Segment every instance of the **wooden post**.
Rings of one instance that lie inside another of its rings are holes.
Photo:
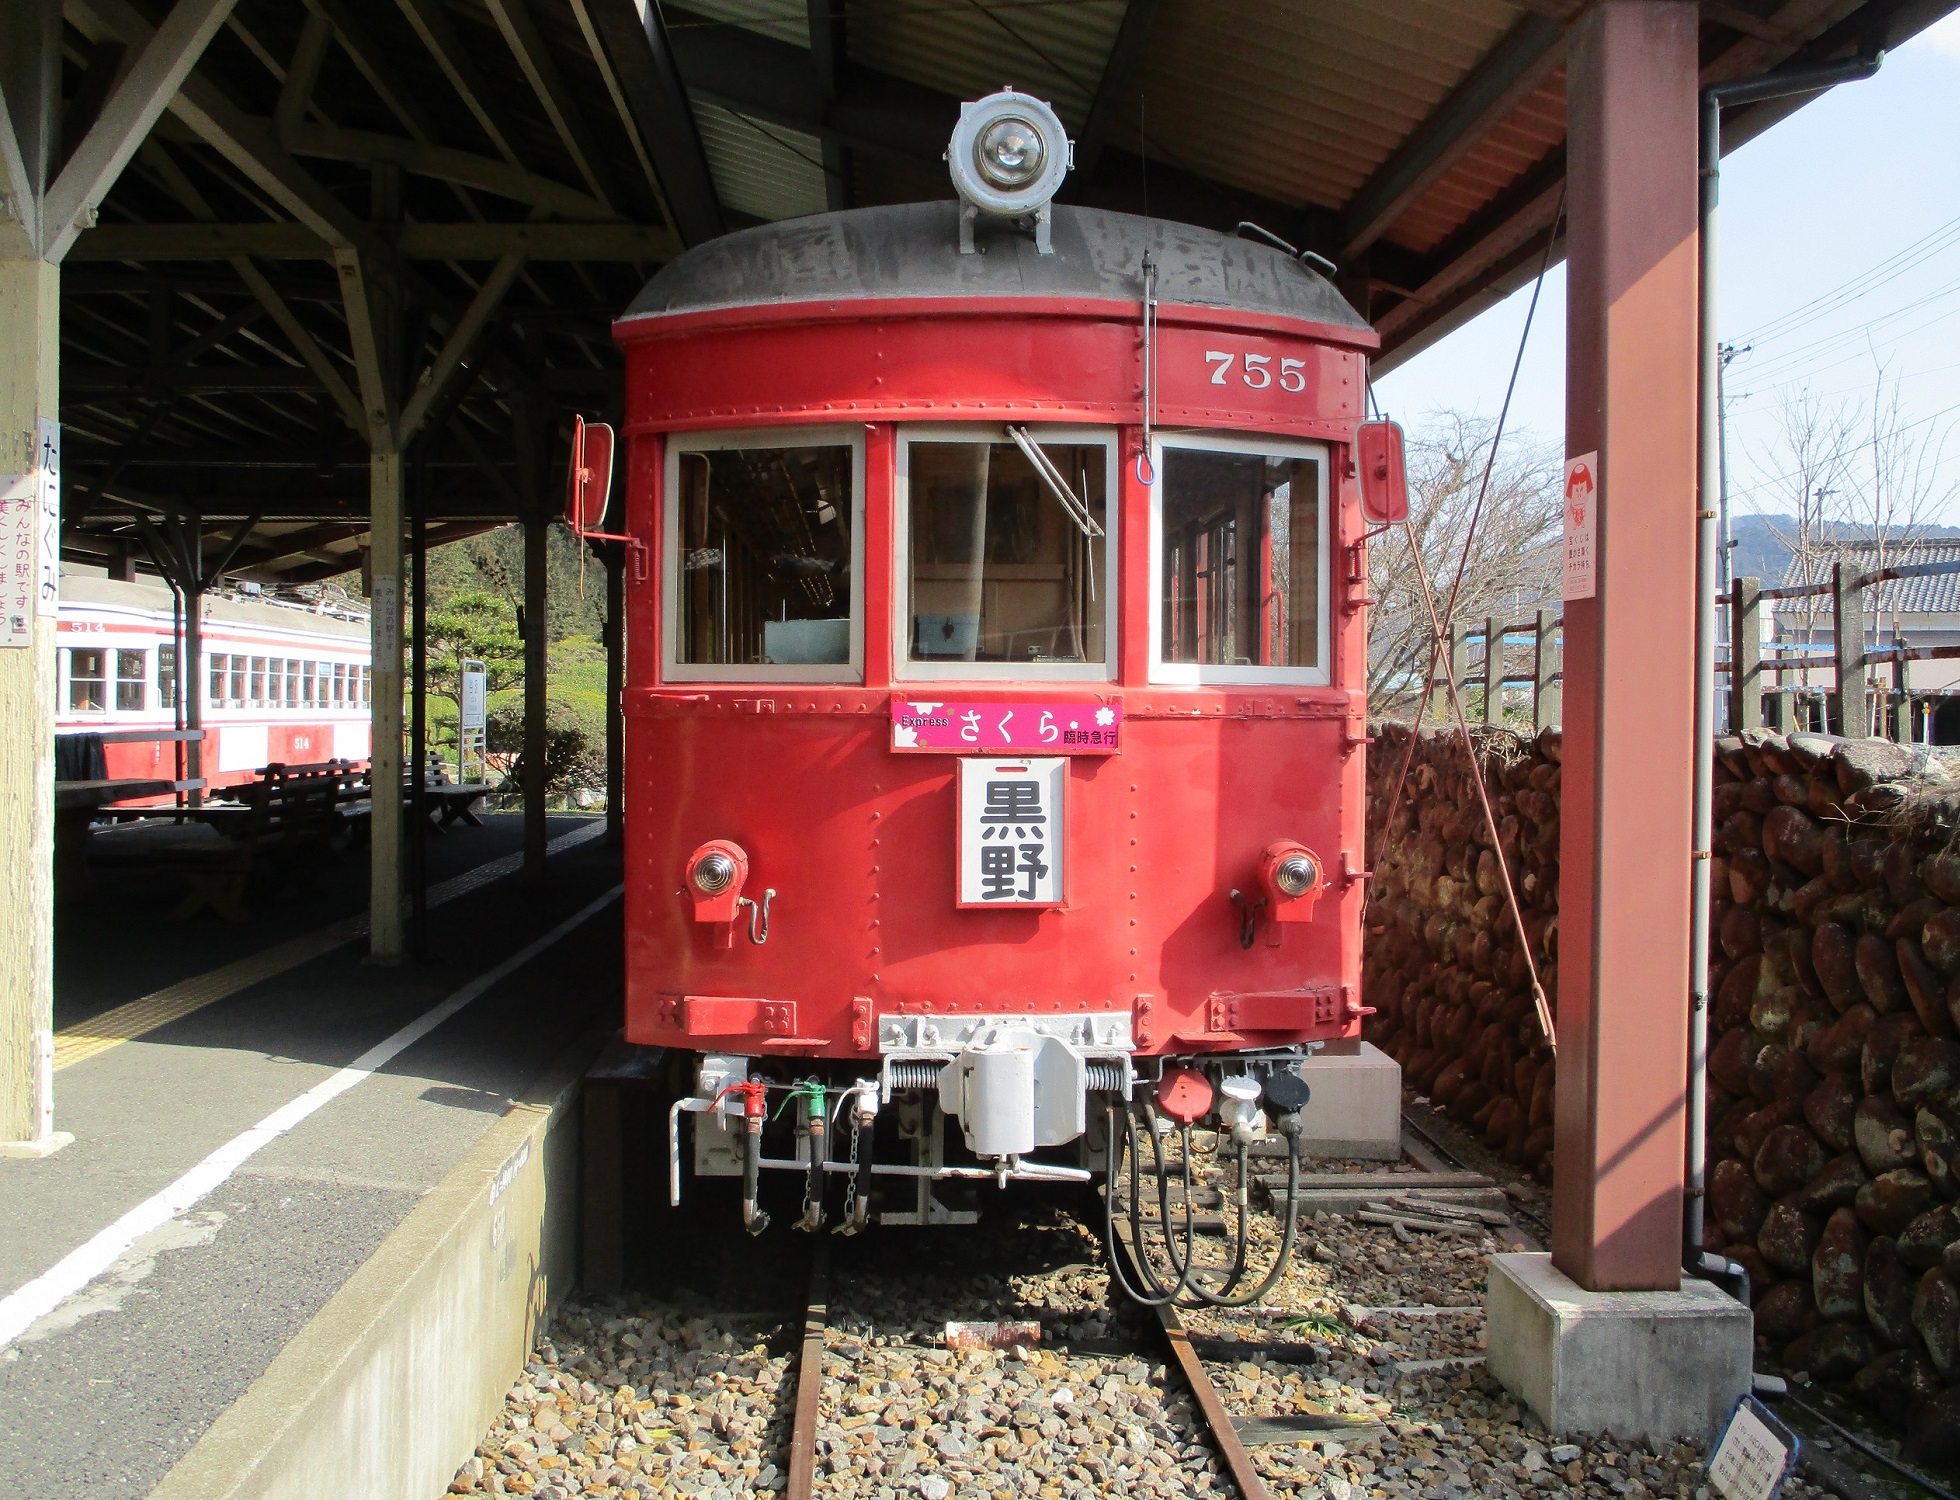
[[[1501,725],[1502,719],[1505,634],[1493,618],[1486,617],[1484,624],[1484,661],[1483,665],[1484,695],[1482,718],[1484,725]]]
[[[1837,732],[1848,738],[1864,738],[1871,734],[1865,670],[1863,589],[1841,561],[1833,565],[1833,617],[1836,688],[1830,704],[1838,722]]]
[[[377,963],[397,963],[403,957],[403,719],[404,669],[402,645],[403,498],[401,453],[392,447],[375,447],[370,456],[370,523],[372,696],[370,710],[371,817],[370,958]]]
[[[1695,691],[1699,117],[1698,8],[1678,0],[1605,0],[1582,11],[1568,33],[1567,454],[1593,470],[1597,561],[1592,594],[1564,602],[1566,679],[1557,1022],[1553,1265],[1589,1292],[1675,1290],[1680,1286],[1685,1167]]]
[[[1909,687],[1908,662],[1902,654],[1892,661],[1891,736],[1897,744],[1909,745],[1913,742],[1912,705]],[[1893,645],[1902,653],[1908,648],[1905,640],[1895,629]]]
[[[1730,732],[1763,726],[1763,669],[1761,663],[1761,579],[1753,577],[1738,577],[1731,582]]]
[[[1534,726],[1539,730],[1561,723],[1562,694],[1559,678],[1561,667],[1561,652],[1557,637],[1559,630],[1557,612],[1550,610],[1541,610],[1536,613],[1534,649]]]
[[[1452,622],[1448,630],[1447,654],[1444,668],[1450,675],[1449,680],[1460,688],[1467,683],[1468,670],[1467,666],[1468,650],[1466,635],[1462,627]],[[1434,701],[1435,716],[1446,721],[1451,717],[1450,693],[1447,685],[1439,683]]]
[[[524,584],[525,608],[524,667],[524,816],[523,839],[524,877],[529,884],[542,884],[546,878],[547,706],[547,564],[548,518],[536,514],[524,522]]]
[[[625,662],[624,549],[618,544],[610,544],[603,548],[607,580],[607,626],[605,643],[607,652],[607,782],[606,843],[616,847],[623,843],[624,751],[622,706]]]
[[[53,760],[56,683],[56,620],[51,603],[47,613],[30,616],[28,645],[0,650],[0,1155],[43,1155],[67,1141],[53,1127]],[[32,475],[38,464],[38,420],[58,412],[59,268],[36,257],[0,259],[0,473]]]

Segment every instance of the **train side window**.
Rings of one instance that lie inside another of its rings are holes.
[[[165,709],[173,709],[177,706],[178,694],[176,646],[159,646],[156,656],[156,686],[158,707]]]
[[[702,435],[670,440],[667,457],[666,573],[666,675],[674,680],[849,681],[862,677],[862,508],[864,455],[862,429],[786,429],[768,433]]]
[[[227,701],[229,707],[244,707],[249,660],[246,656],[233,654],[229,659],[230,665]]]
[[[916,428],[901,435],[898,468],[901,543],[908,591],[897,618],[903,675],[913,678],[1050,678],[1107,680],[1115,594],[1115,521],[1107,499],[1114,491],[1115,445],[1104,432],[1038,429],[1029,435],[1054,472],[1046,478],[1002,428]]]
[[[209,707],[223,707],[228,670],[228,657],[224,654],[212,654],[208,659],[208,681],[207,702]]]
[[[266,699],[266,658],[259,656],[250,657],[249,688],[248,702],[255,707],[264,706]]]
[[[372,680],[371,667],[364,666],[359,669],[360,675],[360,704],[364,707],[371,707],[371,684]]]
[[[147,680],[147,651],[121,649],[116,652],[116,707],[118,711],[142,711],[145,707]]]
[[[1163,438],[1157,454],[1158,483],[1153,487],[1153,681],[1192,683],[1327,683],[1328,561],[1326,454],[1318,445],[1194,435]]]
[[[315,664],[310,661],[300,663],[300,701],[303,706],[310,708],[315,706],[316,698],[315,675]]]
[[[106,710],[107,704],[106,688],[107,652],[96,648],[75,648],[68,652],[69,666],[68,707],[70,711],[99,712]]]

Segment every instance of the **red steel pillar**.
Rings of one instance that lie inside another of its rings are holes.
[[[1689,967],[1696,477],[1698,8],[1678,0],[1604,0],[1573,27],[1568,54],[1567,460],[1595,454],[1594,595],[1566,600],[1554,1263],[1588,1291],[1674,1290],[1680,1282]]]

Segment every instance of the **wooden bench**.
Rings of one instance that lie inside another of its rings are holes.
[[[181,921],[208,907],[225,921],[246,921],[246,895],[269,863],[282,875],[324,858],[342,824],[341,805],[360,785],[363,769],[349,760],[295,766],[276,764],[263,768],[255,782],[230,790],[241,795],[247,814],[220,826],[222,837],[158,849],[154,863],[182,872],[190,889],[169,916]]]

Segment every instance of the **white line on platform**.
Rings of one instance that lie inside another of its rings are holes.
[[[172,1183],[119,1218],[46,1271],[0,1301],[0,1349],[4,1349],[40,1319],[112,1266],[140,1237],[181,1214],[224,1183],[239,1166],[335,1098],[354,1087],[621,896],[624,885],[617,885],[365,1052],[344,1067],[215,1150]]]

